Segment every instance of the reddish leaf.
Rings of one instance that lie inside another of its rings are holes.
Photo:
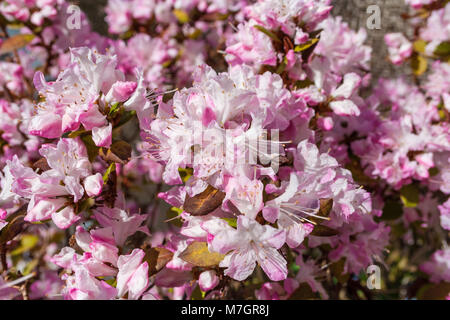
[[[151,276],[157,273],[162,269],[163,269],[168,262],[172,260],[173,256],[172,252],[164,248],[160,248],[156,247],[158,248],[151,248],[146,251],[146,255],[145,259],[148,263],[149,267],[149,275]]]
[[[183,207],[184,211],[185,211],[195,216],[202,216],[210,213],[219,207],[222,203],[225,197],[225,193],[209,185],[206,190],[199,194],[193,197],[189,197],[187,194]]]
[[[0,54],[3,54],[8,53],[26,46],[28,44],[34,39],[34,35],[30,34],[20,34],[13,36],[4,40],[0,48]]]

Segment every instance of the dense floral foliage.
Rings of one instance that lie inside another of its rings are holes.
[[[109,0],[105,9],[110,37],[94,33],[85,15],[65,0],[7,0],[0,2],[0,254],[1,258],[0,299],[418,299],[450,297],[450,198],[450,1],[406,0],[411,12],[404,17],[414,26],[414,36],[392,33],[384,36],[390,60],[394,65],[411,64],[411,75],[396,79],[371,80],[370,63],[373,48],[366,45],[366,29],[352,30],[341,18],[331,16],[332,0]],[[373,290],[369,266],[378,266],[380,287]]]

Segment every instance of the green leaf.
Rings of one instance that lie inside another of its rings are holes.
[[[203,300],[205,293],[201,291],[201,290],[198,285],[197,285],[193,292],[192,292],[191,296],[191,300]]]
[[[72,132],[68,134],[68,138],[75,138],[86,132],[84,129],[79,129],[79,130]]]
[[[91,135],[85,135],[81,137],[81,139],[85,145],[88,153],[88,154],[89,159],[92,163],[98,155],[99,153],[100,148],[96,146],[93,140]]]
[[[169,222],[177,227],[181,228],[183,224],[181,220],[182,219],[177,218],[183,211],[182,209],[175,207],[171,207],[170,210],[167,211],[166,216]],[[175,219],[176,218],[178,219]]]
[[[403,213],[403,208],[402,204],[398,201],[391,200],[387,200],[383,208],[383,213],[381,217],[381,220],[395,220],[401,217]]]
[[[172,11],[174,12],[173,13],[176,17],[178,21],[182,24],[188,23],[190,19],[189,20],[189,15],[185,11],[177,9],[176,9]]]
[[[123,113],[120,117],[120,120],[118,124],[116,126],[115,124],[115,129],[123,125],[136,116],[136,111],[134,110],[130,111],[128,111]]]
[[[293,262],[289,265],[289,269],[292,273],[297,274],[300,269],[300,265],[299,267],[295,262]]]
[[[428,64],[427,59],[420,55],[414,55],[411,61],[411,65],[413,72],[416,76],[419,76],[423,74],[427,70]]]
[[[224,259],[225,255],[218,253],[209,251],[208,246],[206,242],[197,242],[197,241],[190,244],[179,256],[179,258],[187,262],[199,267],[210,267],[217,266]]]
[[[409,208],[413,208],[417,206],[419,202],[419,191],[416,185],[411,184],[401,188],[400,192],[401,196],[400,197],[405,207]]]
[[[429,169],[429,175],[432,176],[436,176],[440,172],[438,168],[434,167],[433,167]]]
[[[414,50],[419,53],[424,53],[426,48],[427,42],[423,40],[418,40],[414,42],[413,45]]]
[[[295,84],[296,88],[299,89],[306,88],[312,85],[314,85],[314,82],[307,78],[308,79],[297,81]]]
[[[81,202],[79,206],[78,213],[79,213],[83,212],[89,209],[95,205],[95,200],[92,198],[87,198],[87,199]]]
[[[39,259],[34,259],[28,263],[24,269],[22,273],[25,276],[29,274],[37,267],[39,263]]]
[[[277,36],[276,34],[271,31],[270,31],[259,25],[256,25],[253,27],[262,32],[268,36],[273,40],[277,42],[281,42],[281,41]]]
[[[224,220],[232,227],[235,228],[237,228],[237,219],[235,218],[221,218]]]
[[[434,54],[440,56],[446,56],[450,55],[450,42],[443,42],[439,44],[434,51]]]
[[[27,234],[28,235],[24,235],[21,237],[20,246],[15,249],[11,252],[11,255],[18,255],[23,253],[24,252],[29,251],[35,247],[39,240],[39,237],[35,235]]]
[[[287,65],[287,60],[288,59],[284,58],[283,62],[278,66],[276,72],[277,74],[281,74],[286,69]]]
[[[297,52],[301,52],[309,48],[315,44],[320,40],[316,38],[315,38],[307,41],[306,43],[295,46],[294,51]]]
[[[22,29],[24,26],[24,24],[20,22],[13,22],[15,23],[11,23],[7,25],[8,29],[16,29],[14,30]]]
[[[195,29],[193,32],[188,35],[189,39],[191,39],[195,40],[199,38],[202,34],[202,31],[199,29]],[[172,61],[169,60],[163,64],[163,67],[165,67],[169,66]]]
[[[193,170],[190,168],[179,168],[178,171],[183,182],[187,182],[192,175],[193,174]]]
[[[114,287],[118,286],[117,285],[117,279],[115,278],[110,278],[112,279],[105,280],[103,280],[111,286]]]
[[[116,164],[115,163],[111,163],[110,165],[103,176],[103,180],[105,184],[108,180],[111,173],[115,171],[116,167]]]
[[[113,104],[110,108],[109,113],[108,113],[110,116],[114,114],[120,110],[120,103],[117,103]]]

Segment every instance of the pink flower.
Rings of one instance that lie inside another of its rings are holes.
[[[75,214],[73,207],[69,206],[67,206],[61,210],[53,213],[52,215],[52,219],[56,226],[60,228],[61,229],[66,229],[81,219],[81,217]]]
[[[367,31],[363,28],[357,31],[352,30],[346,22],[342,21],[342,17],[330,17],[319,24],[319,28],[323,29],[320,36],[320,40],[314,52],[316,55],[323,56],[330,64],[329,71],[341,75],[352,72],[362,75],[361,70],[369,70],[372,48],[364,43],[367,37]]]
[[[263,65],[268,65],[275,66],[277,63],[277,59],[275,50],[273,47],[269,37],[255,28],[256,23],[253,21],[238,25],[238,32],[227,40],[226,58],[229,63],[233,66],[237,64],[246,64],[252,66],[257,70]]]
[[[420,9],[422,6],[431,4],[432,3],[436,1],[437,0],[405,0],[406,4],[408,4],[415,9]]]
[[[205,292],[212,290],[219,284],[219,278],[216,273],[215,271],[209,270],[201,273],[198,281],[200,289]]]
[[[39,153],[46,158],[48,164],[52,170],[46,171],[43,175],[58,177],[64,182],[67,192],[74,196],[74,201],[77,202],[84,195],[84,189],[80,182],[80,180],[89,176],[91,171],[91,164],[87,156],[87,151],[83,143],[78,139],[61,139],[56,146],[49,144],[43,145]]]
[[[59,278],[57,272],[48,270],[40,274],[40,278],[34,282],[30,286],[30,299],[34,300],[47,298],[48,299],[54,299],[54,297],[59,295],[62,289],[63,283]]]
[[[445,249],[436,251],[432,256],[430,260],[424,263],[420,266],[420,269],[430,275],[430,281],[437,283],[442,281],[449,282],[450,280],[450,248]]]
[[[361,77],[354,73],[349,73],[344,76],[343,83],[338,87],[331,93],[335,100],[329,103],[330,107],[337,115],[345,115],[358,116],[360,115],[360,111],[358,107],[351,99],[351,98],[359,87],[361,83]]]
[[[103,187],[103,176],[99,173],[97,173],[97,174],[89,176],[84,180],[84,187],[87,194],[90,197],[98,196],[102,191]]]
[[[69,276],[66,281],[66,288],[65,290],[67,299],[80,300],[109,300],[114,299],[117,295],[117,289],[111,286],[104,281],[101,281],[92,276],[83,266],[76,265],[74,269],[75,274],[73,276]]]
[[[450,20],[450,5],[448,2],[443,9],[436,10],[432,11],[429,17],[426,22],[426,27],[420,30],[420,37],[425,40],[429,42],[425,50],[427,54],[431,55],[439,44],[450,40],[450,31],[448,27]]]
[[[119,81],[113,84],[113,85],[107,94],[105,98],[106,100],[107,101],[112,103],[123,102],[130,98],[137,86],[137,82],[125,82]]]
[[[0,276],[0,300],[11,300],[15,298],[16,296],[20,295],[20,291],[17,289],[9,286],[9,285],[3,278],[3,276]]]
[[[143,232],[147,234],[149,233],[147,226],[141,226],[146,219],[147,219],[147,215],[143,214],[129,214],[124,210],[117,208],[110,209],[104,206],[102,209],[96,210],[94,214],[96,219],[102,226],[106,228],[110,227],[116,244],[122,246],[125,242],[128,237],[139,231]]]
[[[262,285],[260,289],[255,291],[255,295],[258,300],[280,300],[286,293],[283,287],[278,283],[267,282]]]
[[[148,276],[148,262],[141,262],[145,255],[145,251],[138,249],[134,249],[130,255],[123,255],[119,257],[117,264],[119,271],[117,277],[117,281],[118,297],[121,297],[128,292],[128,299],[138,299],[147,288],[149,283]]]
[[[320,268],[315,264],[313,259],[309,259],[305,262],[301,254],[297,256],[296,263],[300,268],[302,270],[296,275],[296,280],[300,283],[306,282],[309,285],[313,292],[317,292],[320,293],[323,299],[328,299],[329,297],[327,293],[322,285],[315,277],[320,277]]]
[[[111,90],[116,91],[110,88],[118,81],[122,81],[124,77],[122,73],[115,69],[117,64],[116,57],[107,55],[102,55],[86,47],[71,48],[71,61],[68,67],[58,75],[56,81],[48,83],[41,72],[37,72],[34,77],[34,83],[44,100],[38,104],[37,113],[30,121],[29,130],[31,134],[41,135],[48,138],[57,138],[64,132],[77,130],[82,124],[87,131],[95,127],[101,127],[106,125],[106,118],[101,112],[101,107],[98,100],[100,94],[106,95]]]
[[[241,212],[252,219],[256,219],[255,218],[259,211],[261,211],[263,207],[263,183],[259,180],[252,180],[244,176],[237,176],[229,179],[225,188],[226,194],[227,194],[225,200],[229,199],[237,208]]]
[[[92,138],[96,146],[109,148],[112,142],[112,125],[110,122],[109,124],[103,127],[94,127],[92,130]]]
[[[56,212],[64,207],[66,200],[64,199],[43,199],[41,200],[37,200],[36,203],[34,201],[30,202],[29,208],[26,216],[24,220],[31,222],[41,221],[50,219]]]
[[[309,194],[307,193],[308,189],[304,189],[300,191],[302,182],[296,173],[291,173],[290,181],[284,193],[273,200],[267,202],[263,210],[263,215],[266,220],[272,223],[278,220],[278,224],[282,229],[286,230],[286,243],[293,248],[298,247],[309,233],[313,230],[313,225],[308,223],[308,217],[315,216],[319,209],[317,198],[318,194],[311,190]]]
[[[439,206],[438,207],[440,211],[440,216],[441,226],[446,230],[450,230],[450,199],[448,199],[443,205]]]
[[[244,216],[239,216],[237,220],[237,230],[230,227],[222,230],[215,234],[211,244],[212,250],[219,252],[223,254],[227,254],[225,258],[221,263],[221,267],[227,267],[225,274],[241,282],[250,276],[258,262],[261,267],[271,280],[276,281],[284,280],[287,275],[287,269],[286,262],[283,257],[277,250],[284,244],[286,237],[284,230],[276,229],[267,225],[261,225],[257,222]]]
[[[292,36],[296,29],[296,25],[302,23],[306,31],[311,31],[315,29],[318,23],[325,19],[333,7],[329,5],[331,1],[327,0],[313,1],[315,0],[266,0],[264,1],[259,1],[252,5],[248,6],[244,9],[247,15],[251,18],[256,20],[265,27],[272,30],[275,30],[279,28],[288,35]]]
[[[389,50],[389,56],[392,63],[398,65],[405,61],[405,60],[411,56],[413,49],[412,43],[405,38],[403,34],[399,33],[389,33],[391,34],[386,34],[384,38]]]

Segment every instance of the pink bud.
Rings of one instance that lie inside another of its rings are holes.
[[[317,122],[318,127],[322,129],[322,130],[329,131],[333,128],[334,124],[333,119],[330,117],[325,117],[323,118],[319,118]]]
[[[113,84],[113,85],[106,96],[106,101],[111,102],[122,102],[128,100],[130,97],[134,92],[136,90],[137,84],[136,82],[125,82],[119,81]]]
[[[61,229],[66,229],[76,222],[81,219],[81,217],[76,215],[74,211],[73,207],[69,206],[58,212],[54,212],[52,215],[52,219],[56,226]]]
[[[33,222],[45,220],[50,219],[53,213],[54,213],[58,210],[63,207],[66,200],[61,198],[57,199],[46,199],[38,201],[31,209],[29,209],[27,214],[24,220],[26,221]]]
[[[107,126],[100,127],[96,127],[92,129],[92,138],[96,146],[103,147],[108,147],[111,145],[112,141],[112,126],[110,122]]]
[[[215,288],[218,284],[219,283],[219,279],[215,272],[216,271],[209,270],[205,271],[200,274],[198,282],[201,290],[205,292],[209,291]]]
[[[85,190],[88,196],[90,197],[97,196],[102,192],[103,184],[103,178],[101,174],[97,172],[97,174],[89,176],[84,180],[84,184]]]

